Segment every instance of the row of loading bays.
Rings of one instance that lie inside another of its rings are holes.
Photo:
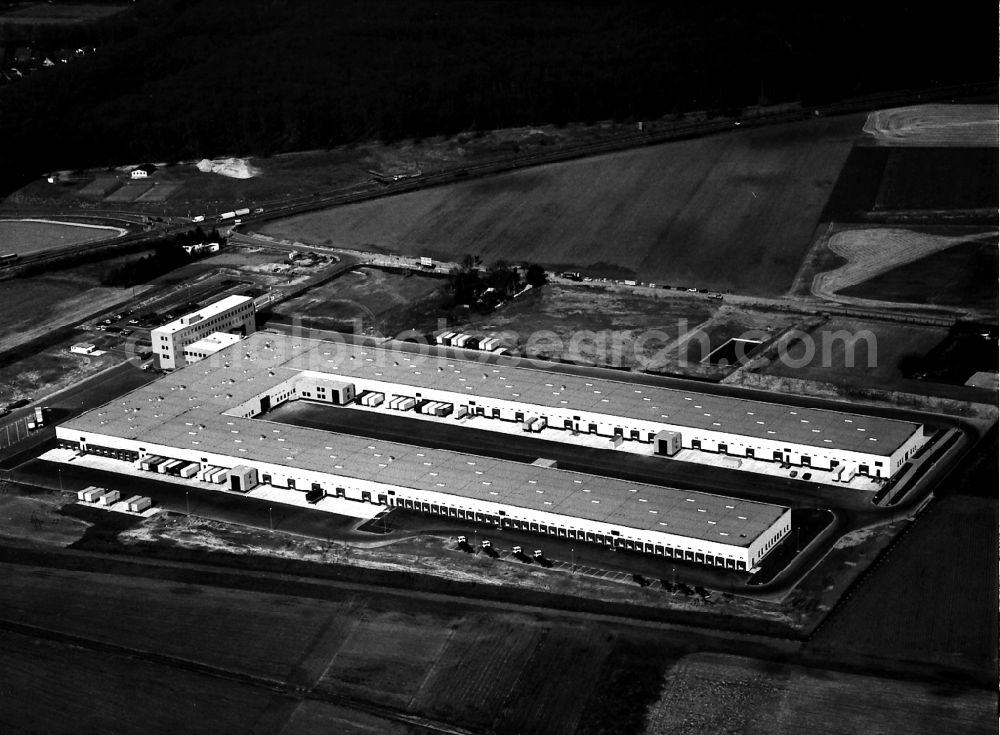
[[[488,524],[496,528],[507,528],[591,543],[613,548],[644,553],[678,560],[711,565],[730,569],[745,570],[745,562],[736,559],[662,545],[647,543],[621,538],[617,533],[603,534],[513,519],[504,515],[497,515],[459,509],[454,507],[404,499],[397,502],[397,506],[424,513],[444,516],[479,523]]]

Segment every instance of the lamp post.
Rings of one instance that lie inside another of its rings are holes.
[[[189,491],[185,491],[186,511],[186,513],[189,517],[190,515]]]
[[[273,532],[273,521],[272,508],[270,507],[268,508],[269,518],[269,530]]]

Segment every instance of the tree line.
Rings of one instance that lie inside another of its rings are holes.
[[[511,299],[527,285],[538,287],[547,282],[547,275],[543,268],[536,264],[524,263],[520,269],[501,260],[484,267],[479,257],[467,254],[459,265],[453,267],[449,273],[449,293],[452,301],[446,307],[467,306],[482,313],[491,312],[503,303]]]
[[[147,282],[179,268],[205,256],[208,252],[188,251],[183,247],[211,243],[224,244],[224,240],[214,228],[211,233],[205,233],[199,226],[193,230],[182,232],[158,242],[153,251],[139,258],[127,261],[108,270],[102,279],[102,285],[117,287],[129,287]]]

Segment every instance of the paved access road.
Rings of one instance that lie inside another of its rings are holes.
[[[33,404],[16,410],[2,420],[0,424],[0,462],[40,446],[54,437],[55,432],[54,425],[109,401],[158,377],[155,373],[144,371],[131,362],[125,362],[90,377],[54,394],[36,400]],[[46,416],[46,426],[27,435],[23,425],[26,418],[33,413],[35,405],[47,406],[49,410]],[[8,442],[8,427],[21,421],[21,430],[10,429],[10,441]]]

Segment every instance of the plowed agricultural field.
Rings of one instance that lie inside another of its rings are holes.
[[[272,236],[367,250],[380,250],[456,260],[466,253],[478,254],[488,263],[496,260],[527,261],[609,275],[633,274],[647,280],[764,295],[779,295],[787,290],[809,245],[830,192],[865,119],[861,115],[816,120],[742,131],[532,168],[477,180],[306,214],[265,224],[261,231]]]

